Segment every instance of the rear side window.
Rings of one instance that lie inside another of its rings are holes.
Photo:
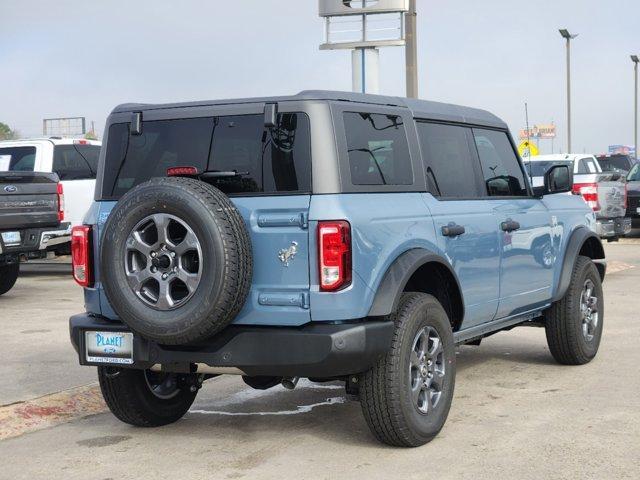
[[[417,122],[417,126],[429,192],[436,196],[447,197],[478,197],[484,195],[478,182],[479,174],[478,163],[471,149],[470,140],[471,132],[470,128],[458,126]]]
[[[311,184],[310,131],[308,116],[300,113],[283,113],[278,115],[277,125],[272,128],[264,128],[264,115],[241,115],[143,122],[143,135],[129,136],[128,124],[115,124],[110,127],[105,162],[104,193],[116,199],[133,187],[153,177],[164,177],[168,168],[178,166],[194,166],[201,172],[210,172],[205,180],[228,194],[244,194],[294,192],[309,192]]]
[[[36,152],[36,147],[25,146],[23,147],[10,147],[0,148],[0,171],[34,171]]]
[[[577,174],[587,174],[598,173],[596,165],[593,159],[589,157],[586,157],[579,160],[578,165],[578,169]]]
[[[413,174],[405,128],[401,117],[394,115],[344,112],[344,121],[347,144],[350,174],[352,185],[413,185]]]
[[[474,136],[488,193],[491,196],[527,196],[528,194],[522,168],[506,132],[482,129],[473,129]]]
[[[96,179],[97,162],[100,150],[100,146],[90,145],[74,145],[57,145],[54,147],[53,172],[57,173],[61,180]]]

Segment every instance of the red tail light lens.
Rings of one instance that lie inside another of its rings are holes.
[[[352,259],[350,226],[348,222],[344,221],[323,221],[318,223],[319,276],[320,291],[335,291],[348,286],[351,282],[352,269],[351,260]]]
[[[575,183],[572,188],[572,193],[576,195],[581,195],[585,201],[594,212],[600,211],[600,207],[598,199],[597,183]]]
[[[65,207],[64,198],[64,192],[62,183],[58,183],[57,186],[58,213],[58,219],[60,222],[64,221],[65,215],[64,211]]]
[[[91,226],[77,226],[72,228],[71,241],[72,263],[73,275],[76,282],[83,287],[88,287],[92,285],[91,256]]]
[[[178,167],[171,167],[167,169],[167,176],[171,177],[172,176],[193,176],[198,175],[198,168],[191,166],[182,166]]]

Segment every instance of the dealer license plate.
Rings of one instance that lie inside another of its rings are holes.
[[[17,232],[2,232],[2,239],[4,244],[7,245],[11,245],[20,244],[21,242],[21,236],[20,232],[16,231]]]
[[[118,364],[133,364],[133,334],[129,332],[109,332],[85,331],[86,358],[87,362]]]

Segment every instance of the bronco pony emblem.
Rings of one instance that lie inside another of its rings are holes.
[[[293,260],[298,250],[298,242],[292,241],[290,246],[285,249],[281,249],[278,254],[278,257],[285,267],[289,267],[289,262]]]

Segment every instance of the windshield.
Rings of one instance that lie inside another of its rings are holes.
[[[542,176],[552,167],[558,165],[563,165],[568,166],[571,171],[573,166],[571,161],[534,161],[532,162],[526,162],[525,165],[528,174],[533,177],[537,177]]]
[[[627,156],[613,156],[611,157],[603,157],[597,158],[600,164],[603,171],[608,172],[613,172],[628,171],[629,167],[629,162]]]
[[[0,148],[0,171],[33,171],[35,165],[36,147],[30,146],[26,146],[22,147],[8,147]]]
[[[640,181],[640,164],[635,164],[627,177],[628,182],[629,181]]]

